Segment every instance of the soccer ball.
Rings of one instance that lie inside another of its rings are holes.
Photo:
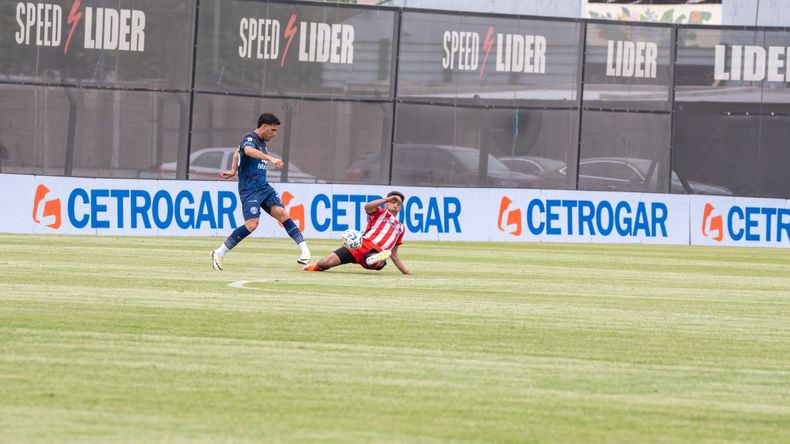
[[[346,248],[352,249],[356,249],[360,247],[362,243],[362,233],[357,230],[353,229],[348,229],[341,235],[342,243]]]

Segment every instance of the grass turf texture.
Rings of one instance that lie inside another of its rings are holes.
[[[304,273],[295,262],[299,250],[288,240],[248,239],[226,257],[225,272],[212,271],[208,252],[222,239],[0,235],[0,440],[4,442],[423,442],[790,442],[790,250],[705,248],[663,246],[567,245],[409,242],[402,249],[402,256],[416,276],[401,276],[392,264],[378,274],[350,264],[325,273]],[[337,241],[311,241],[315,258],[337,247]],[[238,289],[228,284],[243,280],[253,281]]]

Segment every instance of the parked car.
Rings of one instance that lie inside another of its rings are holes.
[[[541,175],[547,172],[555,171],[566,166],[565,161],[550,158],[531,156],[510,156],[506,157],[500,157],[499,160],[512,170],[528,174]]]
[[[219,173],[230,170],[234,149],[227,147],[202,148],[190,154],[189,178],[194,179],[220,179]],[[285,166],[288,170],[288,182],[295,183],[324,183],[325,181],[304,172],[291,161]],[[159,167],[159,178],[175,178],[176,172],[176,161],[163,163]],[[272,167],[267,167],[267,179],[272,182],[280,182],[282,172]]]
[[[614,191],[661,192],[664,190],[658,190],[656,168],[651,166],[655,161],[649,159],[616,157],[593,157],[582,159],[579,163],[578,189],[589,190]],[[678,194],[733,195],[732,191],[722,186],[691,181],[687,181],[688,191],[676,173],[672,170],[670,184],[670,193]],[[566,175],[566,167],[557,170],[554,174]]]
[[[506,156],[498,159],[507,166],[511,170],[536,176],[538,179],[537,188],[551,189],[554,188],[567,188],[571,185],[568,179],[562,175],[552,174],[566,167],[566,163],[562,160],[533,156]]]
[[[534,188],[540,180],[538,176],[519,172],[511,170],[503,163],[489,154],[487,158],[487,173],[483,183],[480,183],[478,175],[480,158],[480,151],[475,148],[459,146],[424,144],[395,144],[394,149],[392,171],[392,184],[423,186],[469,186]]]

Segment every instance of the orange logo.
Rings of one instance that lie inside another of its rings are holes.
[[[508,210],[512,201],[511,199],[506,196],[502,198],[498,215],[498,227],[500,231],[506,232],[514,236],[519,236],[522,232],[522,215],[521,210],[517,208],[512,210]]]
[[[721,215],[716,215],[711,217],[714,207],[710,203],[706,203],[704,210],[701,230],[703,235],[706,237],[711,237],[716,241],[721,241],[723,238],[723,220]],[[714,232],[718,233],[714,236],[713,236]]]
[[[299,204],[292,207],[288,208],[289,203],[293,200],[294,196],[289,192],[285,191],[282,196],[282,201],[286,208],[291,219],[296,223],[300,230],[300,231],[304,231],[305,227],[305,212],[303,204]]]
[[[41,183],[37,188],[35,193],[32,217],[34,222],[38,224],[44,223],[39,218],[39,211],[41,208],[41,214],[42,218],[54,218],[54,221],[45,225],[54,229],[58,229],[61,225],[61,203],[59,199],[44,200],[47,194],[50,190]]]

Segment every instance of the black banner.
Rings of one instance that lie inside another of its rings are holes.
[[[201,2],[201,8],[196,66],[196,90],[203,91],[280,95],[389,98],[395,18],[395,11],[357,8],[334,5],[322,6],[270,3],[230,0],[209,0]]]
[[[584,76],[584,106],[626,110],[662,110],[667,111],[671,108],[669,98],[672,67],[670,56],[671,42],[671,27],[655,27],[590,23],[587,28]]]
[[[447,103],[525,105],[536,102],[546,106],[576,106],[577,97],[581,23],[576,22],[471,16],[452,14],[430,14],[404,11],[400,44],[398,84],[399,97],[411,100]]]
[[[194,0],[116,0],[112,2],[97,0],[54,0],[39,2],[5,0],[0,7],[0,27],[3,36],[0,40],[0,80],[16,82],[31,82],[53,84],[115,86],[134,88],[187,90],[190,86],[194,13]]]

